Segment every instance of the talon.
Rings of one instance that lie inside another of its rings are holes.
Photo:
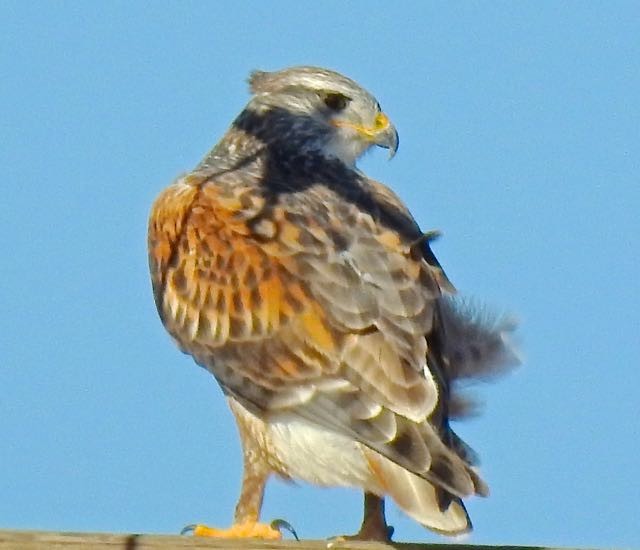
[[[288,531],[292,534],[296,541],[300,541],[300,540],[295,530],[290,523],[285,520],[281,519],[276,519],[271,522],[270,526],[274,529],[280,532],[284,529]]]
[[[185,535],[192,532],[195,532],[195,530],[197,526],[196,524],[191,524],[186,526],[180,531],[180,535]]]

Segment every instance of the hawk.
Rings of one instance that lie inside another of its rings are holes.
[[[252,97],[221,140],[193,171],[179,178],[156,198],[150,215],[148,240],[150,270],[155,301],[161,320],[179,347],[216,378],[236,419],[243,450],[242,485],[232,528],[222,530],[196,525],[195,534],[225,537],[280,538],[279,530],[259,521],[265,484],[271,474],[320,485],[357,487],[364,491],[364,518],[357,538],[389,540],[391,531],[384,518],[384,497],[389,496],[409,516],[427,528],[443,534],[458,534],[472,529],[462,498],[489,492],[475,468],[476,456],[449,426],[450,419],[465,411],[465,400],[455,390],[458,381],[484,375],[503,367],[509,355],[503,328],[465,310],[452,300],[453,287],[430,249],[431,233],[423,233],[402,201],[388,187],[365,176],[354,164],[373,145],[397,152],[399,134],[374,97],[354,81],[330,70],[303,66],[272,72],[253,72],[249,79]]]

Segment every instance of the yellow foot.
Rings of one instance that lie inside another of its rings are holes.
[[[230,539],[241,538],[255,538],[269,540],[278,540],[282,538],[282,533],[269,525],[253,522],[244,522],[246,523],[235,524],[228,529],[221,529],[213,528],[199,524],[184,529],[192,531],[195,536],[213,537]]]

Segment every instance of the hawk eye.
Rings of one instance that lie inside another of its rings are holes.
[[[340,93],[329,92],[324,94],[322,98],[326,106],[333,111],[338,112],[343,110],[352,99]]]

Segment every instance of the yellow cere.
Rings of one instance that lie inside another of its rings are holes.
[[[387,116],[383,113],[378,113],[375,119],[374,125],[377,130],[382,130],[386,129],[389,125],[389,120]]]
[[[342,120],[338,120],[334,119],[331,124],[337,127],[348,127],[354,129],[360,134],[367,138],[373,138],[380,132],[386,129],[389,125],[389,118],[383,113],[378,113],[375,118],[373,127],[367,127]]]

